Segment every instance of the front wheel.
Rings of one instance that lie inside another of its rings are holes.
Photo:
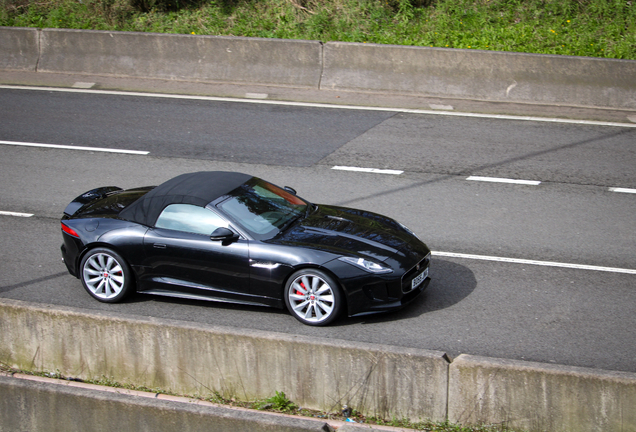
[[[127,295],[133,283],[133,278],[129,267],[123,258],[115,252],[106,248],[96,248],[88,252],[83,258],[80,265],[80,272],[82,284],[89,294],[101,302],[113,303],[121,300]]]
[[[328,274],[316,269],[304,269],[293,274],[285,285],[285,301],[288,309],[292,315],[304,324],[315,326],[322,326],[333,322],[340,314],[343,304],[343,297],[337,284]]]

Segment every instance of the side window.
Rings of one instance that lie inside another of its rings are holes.
[[[210,235],[215,230],[220,227],[228,227],[228,223],[212,211],[206,208],[188,204],[173,204],[166,207],[159,216],[155,225],[158,228],[163,228],[198,234]]]

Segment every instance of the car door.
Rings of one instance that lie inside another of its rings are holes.
[[[144,237],[145,263],[146,270],[145,283],[141,290],[156,290],[177,291],[197,297],[203,296],[218,299],[240,300],[249,293],[249,241],[239,235],[237,239],[223,241],[211,240],[210,235],[219,227],[231,227],[228,222],[210,209],[188,204],[172,204],[163,210],[154,227],[149,229]]]

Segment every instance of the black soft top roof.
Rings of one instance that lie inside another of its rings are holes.
[[[250,175],[234,172],[211,171],[183,174],[171,179],[156,187],[120,212],[118,217],[152,227],[163,209],[171,204],[180,203],[197,205],[203,207],[219,197],[228,193],[252,178]]]

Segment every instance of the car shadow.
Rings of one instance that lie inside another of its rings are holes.
[[[327,327],[336,327],[361,324],[368,324],[397,321],[407,318],[413,318],[431,312],[451,307],[470,295],[476,287],[476,279],[472,271],[468,268],[455,262],[435,258],[431,270],[431,281],[426,291],[403,309],[387,313],[382,313],[353,317],[342,317]],[[151,301],[160,304],[173,304],[210,307],[217,309],[251,311],[276,315],[289,315],[288,310],[231,303],[198,300],[150,295],[139,293],[132,293],[123,303],[133,304]]]
[[[426,291],[411,303],[402,309],[393,312],[355,317],[340,320],[334,325],[369,324],[396,321],[407,318],[413,318],[428,313],[450,307],[460,302],[471,294],[477,286],[477,282],[473,273],[469,268],[455,262],[435,258],[432,262],[431,271],[431,281]]]
[[[35,285],[39,283],[50,281],[54,279],[61,278],[67,276],[69,272],[63,271],[65,272],[61,272],[22,282],[12,285],[0,286],[0,294],[6,293],[16,289],[30,286]]]
[[[175,304],[191,306],[198,306],[211,307],[216,309],[231,310],[240,310],[264,312],[270,312],[287,313],[286,309],[280,309],[271,307],[255,305],[250,305],[221,301],[194,299],[190,299],[178,297],[165,296],[150,294],[145,294],[141,292],[133,292],[122,301],[122,304],[127,303],[131,304],[136,303],[141,303],[154,302],[162,304]]]

